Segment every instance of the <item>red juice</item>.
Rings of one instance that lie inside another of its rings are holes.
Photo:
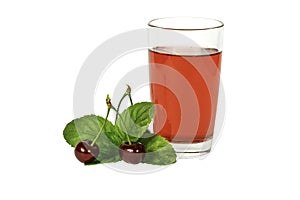
[[[149,50],[151,93],[151,98],[154,103],[162,106],[156,109],[153,126],[154,132],[159,134],[168,140],[175,143],[196,143],[203,142],[212,138],[214,127],[217,105],[219,85],[221,59],[222,53],[215,49],[210,48],[168,47],[157,47]]]

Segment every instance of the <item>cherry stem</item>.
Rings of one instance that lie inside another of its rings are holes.
[[[127,83],[127,89],[120,100],[117,107],[116,111],[117,115],[116,114],[115,124],[116,122],[119,114],[119,110],[122,102],[128,94],[129,98],[129,99],[132,107],[133,103],[131,95],[131,88]]]
[[[125,124],[125,123],[122,117],[117,110],[118,109],[114,109],[116,108],[112,106],[111,108],[115,111],[117,116],[119,116],[123,124]],[[132,144],[129,137],[127,133],[125,133],[125,134],[127,138],[127,140],[130,146]]]
[[[127,95],[128,94],[124,93],[118,104],[116,111],[117,115],[116,114],[115,123],[116,123],[118,116],[120,107],[122,102]]]
[[[130,100],[131,106],[133,105],[132,96],[131,98],[131,93],[128,94]]]
[[[127,83],[127,89],[125,95],[126,93],[129,97],[131,105],[132,107],[133,103],[131,93],[131,88]]]
[[[91,146],[93,146],[96,142],[100,136],[103,130],[106,125],[108,116],[109,116],[110,110],[112,107],[112,106],[109,95],[107,95],[106,100],[107,108],[108,106],[107,112],[104,123],[100,130],[97,134],[97,135],[93,141],[92,140]]]

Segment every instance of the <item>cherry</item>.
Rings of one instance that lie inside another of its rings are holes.
[[[95,144],[92,146],[91,147],[92,141],[84,141],[86,140],[79,142],[76,146],[74,152],[76,157],[80,162],[84,163],[88,163],[93,161],[97,157],[99,153],[99,149],[97,145]]]
[[[129,144],[128,142],[121,144],[119,151],[121,159],[127,163],[136,164],[140,163],[143,159],[145,154],[145,149],[143,144],[138,142],[139,143],[133,143]]]

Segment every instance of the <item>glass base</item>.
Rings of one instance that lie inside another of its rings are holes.
[[[209,139],[209,140],[199,143],[188,143],[190,144],[182,143],[171,143],[173,147],[174,148],[178,158],[197,158],[202,159],[206,157],[211,150],[212,143],[212,139]]]

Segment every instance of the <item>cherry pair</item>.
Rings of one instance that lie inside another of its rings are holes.
[[[143,144],[141,143],[132,143],[126,142],[121,145],[119,150],[120,156],[122,160],[128,163],[135,164],[142,162],[145,153],[145,149]],[[87,163],[91,162],[95,160],[99,154],[99,148],[96,143],[92,145],[92,141],[85,140],[78,143],[75,148],[75,155],[76,157],[80,162]]]

